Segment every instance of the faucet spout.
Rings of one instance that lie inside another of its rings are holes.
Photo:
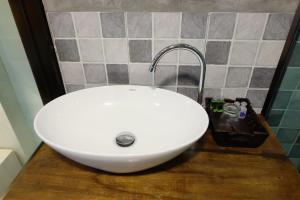
[[[202,103],[202,97],[204,85],[205,75],[206,69],[206,65],[204,57],[200,51],[196,48],[190,45],[182,43],[178,44],[176,44],[170,45],[161,50],[159,53],[157,53],[152,62],[149,68],[150,73],[151,72],[155,72],[156,71],[157,65],[161,58],[166,54],[171,51],[178,49],[184,49],[192,52],[197,58],[200,64],[201,70],[201,77],[199,82],[198,93],[198,102],[201,103]]]

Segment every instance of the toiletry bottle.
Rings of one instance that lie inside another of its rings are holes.
[[[218,112],[222,113],[224,111],[223,109],[224,99],[220,98],[219,98],[214,97],[211,101],[210,108],[213,112]]]
[[[239,101],[235,101],[234,103],[240,110],[240,105],[241,105]]]
[[[246,108],[247,104],[246,102],[241,102],[240,110],[239,114],[239,118],[242,119],[244,119],[246,117],[247,111],[247,106]]]

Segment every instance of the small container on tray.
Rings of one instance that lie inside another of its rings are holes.
[[[210,105],[212,98],[206,98],[206,109],[209,116],[210,122],[210,127],[212,130],[212,135],[216,143],[221,146],[232,147],[243,147],[254,148],[260,146],[265,140],[269,135],[258,119],[256,114],[251,105],[250,101],[246,98],[237,98],[235,101],[230,99],[224,99],[225,103],[232,103],[236,101],[243,102],[243,101],[247,102],[247,114],[244,119],[240,119],[237,117],[230,117],[224,113],[218,112],[213,112]]]

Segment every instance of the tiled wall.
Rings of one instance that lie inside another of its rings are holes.
[[[129,84],[152,85],[173,90],[196,99],[200,73],[196,58],[189,51],[175,51],[168,54],[162,59],[154,76],[148,72],[148,67],[152,59],[157,52],[168,45],[176,43],[188,43],[198,48],[205,56],[207,67],[204,95],[209,96],[238,97],[247,97],[251,100],[254,107],[258,109],[262,107],[274,72],[282,50],[292,20],[293,14],[275,13],[226,13],[218,12],[212,13],[190,12],[109,12],[48,12],[47,15],[67,92],[98,85],[123,84]]]
[[[300,41],[298,36],[298,40],[295,47],[287,69],[281,83],[279,91],[276,97],[272,107],[268,121],[270,125],[273,129],[278,139],[282,144],[292,162],[300,169],[300,119],[300,71]]]
[[[278,13],[293,12],[294,13],[300,0],[284,0],[284,2],[281,0],[87,0],[42,0],[46,11],[103,11],[108,12],[117,11],[126,11],[135,12],[139,11],[158,12],[179,12],[183,11],[210,12],[274,12]]]

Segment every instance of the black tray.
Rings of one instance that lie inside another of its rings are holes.
[[[245,119],[232,118],[223,113],[212,112],[210,109],[210,103],[213,98],[206,98],[206,109],[209,116],[210,122],[210,127],[212,130],[212,134],[214,139],[217,144],[221,146],[234,147],[247,147],[254,148],[260,146],[265,140],[269,134],[261,124],[255,112],[252,108],[250,101],[246,98],[237,98],[236,101],[243,101],[247,102],[247,114]],[[229,102],[231,103],[235,101],[230,99],[225,99],[225,102]]]

